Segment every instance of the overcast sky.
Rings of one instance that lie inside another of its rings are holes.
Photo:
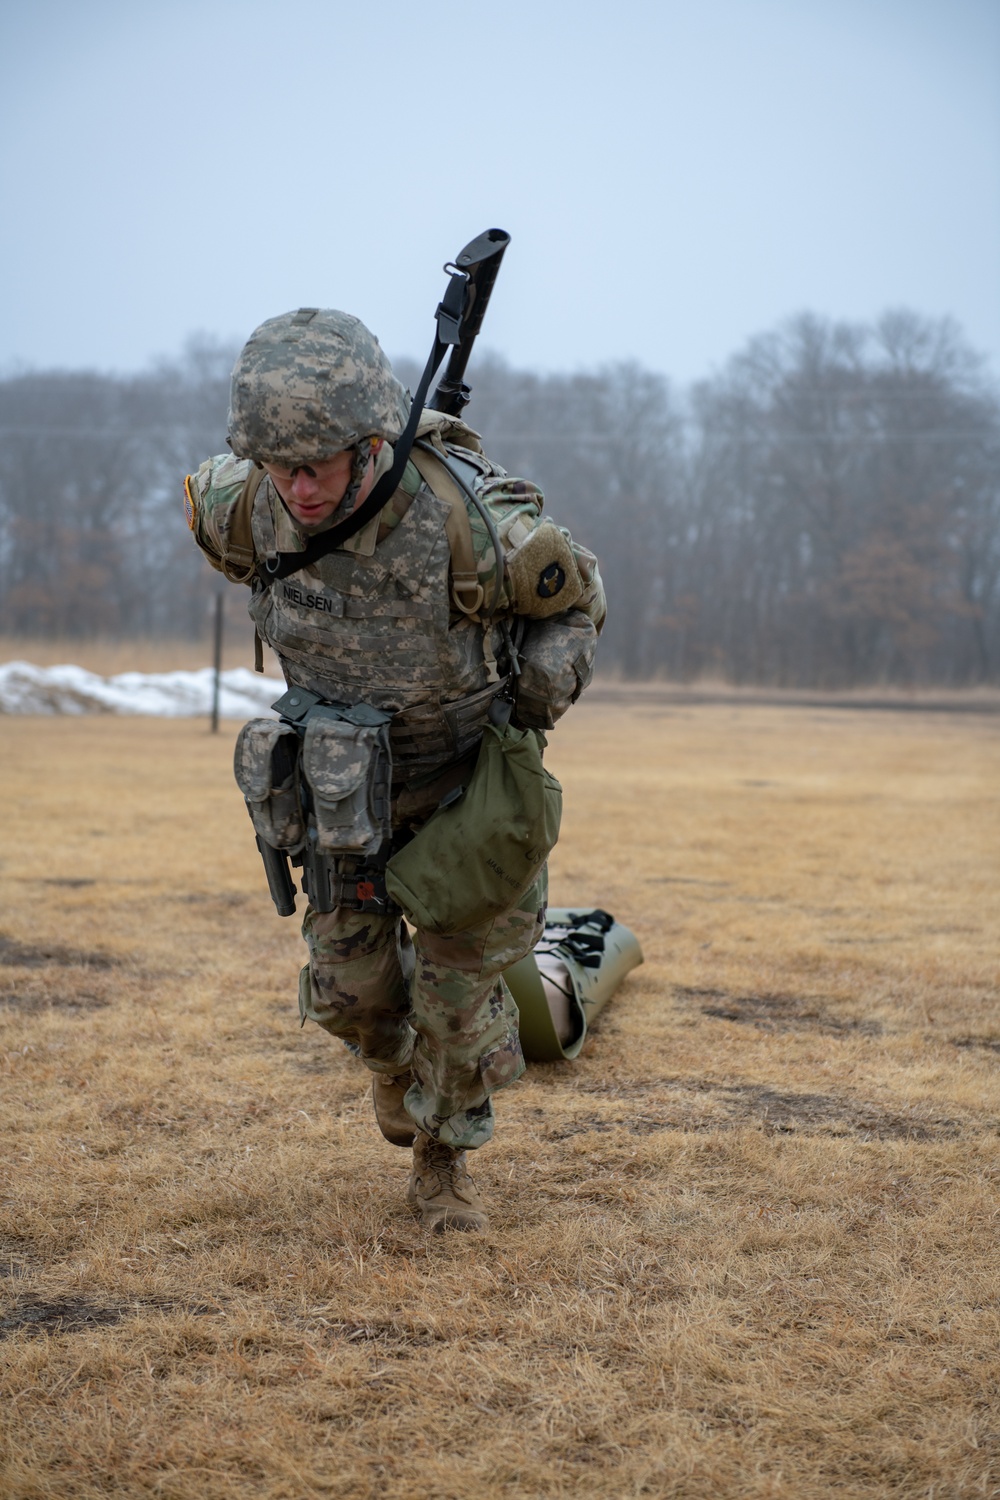
[[[0,373],[25,365],[131,370],[178,351],[195,331],[241,342],[261,319],[299,305],[337,305],[363,317],[391,355],[425,356],[444,279],[440,267],[480,230],[497,225],[513,235],[481,342],[521,366],[565,371],[632,357],[683,382],[708,374],[754,334],[801,310],[862,321],[893,305],[955,318],[1000,374],[1000,0],[504,0],[501,5],[426,6],[397,0],[0,0]]]

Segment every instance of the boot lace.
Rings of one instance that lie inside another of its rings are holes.
[[[457,1185],[465,1177],[463,1153],[459,1152],[439,1141],[431,1140],[425,1150],[425,1162],[428,1173],[433,1173],[441,1183],[442,1188],[450,1188],[452,1192],[459,1196],[456,1191]]]

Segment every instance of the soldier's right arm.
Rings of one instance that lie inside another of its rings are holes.
[[[234,581],[246,581],[256,562],[249,522],[249,508],[245,500],[249,480],[259,472],[251,461],[237,459],[231,453],[207,459],[194,474],[185,479],[185,513],[195,541],[213,566]]]

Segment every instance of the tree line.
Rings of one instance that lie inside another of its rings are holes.
[[[650,370],[628,362],[577,374],[537,374],[484,355],[469,368],[474,397],[467,416],[496,462],[541,484],[551,513],[599,556],[611,607],[599,665],[629,678],[722,679],[738,684],[843,687],[882,683],[966,686],[1000,679],[1000,398],[984,366],[952,325],[900,310],[867,325],[836,323],[805,314],[752,341],[717,374],[684,391]],[[0,378],[0,632],[28,636],[200,636],[218,580],[190,542],[181,512],[181,481],[204,457],[224,450],[228,379],[235,349],[195,338],[180,358],[131,376],[35,370]],[[399,360],[400,377],[413,388],[418,368]]]

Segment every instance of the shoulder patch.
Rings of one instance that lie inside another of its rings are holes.
[[[198,501],[195,497],[197,492],[195,483],[189,474],[184,481],[184,512],[188,527],[193,531],[197,523]]]
[[[539,579],[536,590],[539,597],[546,599],[554,597],[561,592],[566,582],[566,574],[564,569],[556,560],[545,566],[539,575]]]

